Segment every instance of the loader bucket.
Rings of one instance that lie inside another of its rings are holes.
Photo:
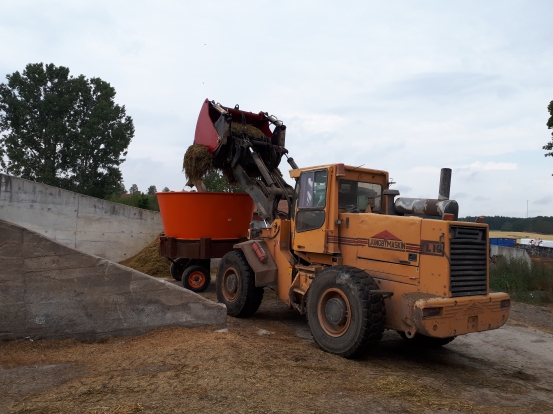
[[[221,116],[225,116],[229,121],[241,124],[245,121],[246,124],[254,126],[262,132],[266,137],[271,138],[273,134],[270,128],[270,123],[266,113],[260,111],[258,114],[222,106],[206,99],[203,104],[198,119],[195,134],[194,143],[204,145],[209,149],[213,154],[225,140],[223,124],[222,120],[220,120]],[[222,113],[221,109],[227,113],[227,114]]]
[[[250,145],[261,158],[270,171],[276,169],[280,163],[281,158],[287,151],[284,147],[286,126],[274,116],[270,116],[265,112],[254,113],[240,110],[237,104],[234,108],[222,106],[214,101],[206,99],[203,104],[198,119],[195,134],[194,143],[207,147],[213,156],[213,163],[215,167],[224,170],[230,168],[238,161],[249,173],[258,170],[253,164],[253,159],[247,154],[246,148]]]

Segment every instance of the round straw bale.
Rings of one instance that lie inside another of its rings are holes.
[[[212,156],[207,147],[199,144],[192,144],[187,150],[184,156],[183,163],[183,170],[186,176],[190,180],[200,180],[210,171],[214,170]]]

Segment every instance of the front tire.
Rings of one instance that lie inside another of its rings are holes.
[[[254,314],[260,306],[264,292],[263,288],[255,287],[255,275],[248,263],[242,251],[231,251],[222,258],[218,268],[216,286],[217,296],[218,302],[223,303],[227,306],[227,313],[229,316],[245,318]]]
[[[369,291],[379,289],[376,283],[365,271],[349,266],[334,266],[324,270],[315,277],[307,293],[307,314],[309,326],[314,339],[318,346],[325,351],[347,358],[354,358],[363,354],[380,341],[385,326],[385,311],[384,300],[381,295],[372,295]]]

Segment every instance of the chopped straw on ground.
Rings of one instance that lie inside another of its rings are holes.
[[[140,252],[134,256],[123,261],[120,264],[151,276],[160,277],[165,277],[170,276],[170,267],[171,263],[164,257],[159,257],[159,244],[157,236],[156,239],[147,246]]]

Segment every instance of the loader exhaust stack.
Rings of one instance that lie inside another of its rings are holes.
[[[439,192],[438,199],[404,198],[397,198],[394,203],[394,209],[396,214],[403,215],[407,214],[410,215],[433,216],[443,217],[446,214],[453,214],[453,219],[458,220],[458,203],[454,200],[449,200],[450,192],[452,170],[449,168],[442,168],[440,176]]]
[[[451,179],[452,171],[450,168],[442,168],[440,175],[439,193],[438,200],[449,200],[450,194]]]

